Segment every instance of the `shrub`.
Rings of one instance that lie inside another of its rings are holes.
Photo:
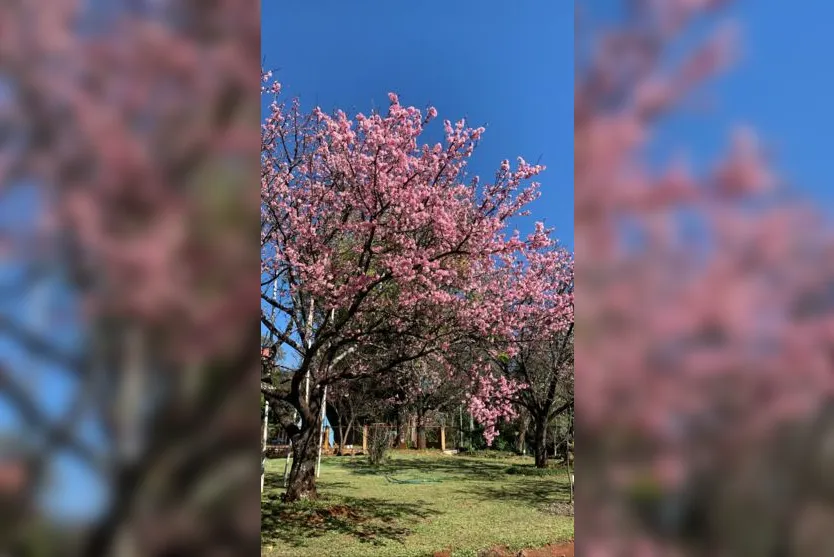
[[[507,440],[503,437],[498,437],[495,441],[494,446],[495,450],[499,452],[505,452],[507,453],[514,452],[514,446],[512,442]]]
[[[392,438],[391,431],[387,428],[383,426],[370,426],[368,436],[368,455],[369,463],[373,466],[377,466],[382,463],[388,450],[392,447]]]

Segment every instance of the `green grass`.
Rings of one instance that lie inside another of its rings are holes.
[[[495,459],[395,451],[385,465],[375,469],[369,466],[365,457],[323,457],[318,501],[289,505],[280,502],[284,459],[267,461],[265,491],[262,506],[262,553],[267,556],[318,557],[337,556],[424,557],[443,550],[451,550],[453,557],[474,557],[481,550],[500,544],[514,550],[567,540],[573,537],[573,518],[552,513],[552,508],[569,500],[569,483],[566,469],[549,476],[507,475],[507,467],[532,468],[532,458]],[[398,480],[441,480],[432,483],[402,484],[389,481],[386,476]]]
[[[566,473],[564,468],[558,468],[550,466],[546,468],[537,468],[526,465],[514,465],[507,468],[506,473],[513,475],[536,476],[564,476]]]

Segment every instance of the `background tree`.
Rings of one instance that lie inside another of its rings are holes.
[[[379,389],[378,384],[371,379],[361,378],[353,381],[334,383],[328,393],[328,420],[338,435],[338,454],[342,454],[351,437],[355,430],[361,430],[362,425],[370,421],[384,410],[385,393]]]
[[[548,340],[522,344],[515,357],[497,360],[496,365],[504,376],[524,384],[525,388],[518,390],[510,402],[521,406],[528,412],[534,427],[535,466],[543,469],[547,464],[547,436],[552,430],[551,426],[556,418],[573,407],[573,324],[567,330]]]
[[[513,325],[513,333],[502,342],[492,338],[483,339],[481,346],[490,373],[480,378],[470,399],[470,407],[477,419],[487,426],[488,443],[495,434],[494,423],[500,417],[515,417],[517,405],[523,407],[533,423],[536,466],[545,467],[547,460],[547,432],[552,419],[573,407],[573,260],[571,254],[558,247],[541,228],[528,239],[528,247],[518,253],[524,259],[508,259],[495,270],[498,277],[488,295],[501,299],[504,317]]]
[[[416,448],[424,451],[427,447],[427,425],[433,416],[437,417],[457,406],[463,401],[468,384],[468,375],[457,370],[449,363],[449,354],[438,354],[413,361],[396,370],[391,376],[389,385],[395,395],[392,401],[395,405],[395,411],[399,415],[413,416],[416,433]]]

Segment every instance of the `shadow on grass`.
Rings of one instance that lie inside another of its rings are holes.
[[[497,483],[493,485],[479,485],[474,489],[458,489],[457,493],[462,493],[475,500],[484,501],[503,501],[544,510],[556,503],[567,503],[570,498],[570,486],[565,483],[551,480],[547,477],[536,481],[524,481],[528,478],[521,475],[519,481]]]
[[[510,464],[498,460],[488,461],[452,456],[445,457],[402,459],[392,459],[376,467],[370,465],[366,459],[342,463],[343,468],[354,474],[383,476],[387,474],[415,473],[430,475],[436,475],[441,474],[447,476],[450,481],[472,480],[476,481],[499,480],[506,477],[506,470]]]
[[[262,544],[269,545],[283,544],[294,547],[304,547],[310,539],[321,537],[329,533],[339,533],[348,535],[364,543],[378,545],[390,540],[402,543],[412,531],[411,524],[437,514],[419,503],[387,501],[383,499],[324,495],[317,501],[286,504],[280,498],[284,491],[282,475],[266,475],[262,505],[261,536]],[[319,494],[324,490],[354,488],[349,482],[318,481]]]
[[[284,491],[283,480],[283,476],[276,474],[272,474],[266,473],[264,480],[264,489],[265,497],[275,491]],[[327,489],[356,489],[356,486],[347,482],[339,481],[333,481],[325,479],[317,479],[316,482],[318,490]]]
[[[411,524],[437,514],[416,503],[394,502],[373,498],[337,497],[323,497],[317,501],[288,504],[281,502],[279,492],[271,492],[265,496],[262,506],[261,536],[262,544],[269,545],[285,544],[294,547],[304,547],[310,539],[317,538],[329,533],[345,534],[370,545],[380,545],[387,541],[403,542],[412,531]]]

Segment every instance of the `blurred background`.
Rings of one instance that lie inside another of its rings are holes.
[[[834,331],[831,217],[825,135],[834,114],[827,101],[832,82],[821,69],[834,40],[823,25],[827,7],[723,0],[585,1],[575,3],[575,118],[574,137],[577,300],[576,362],[578,475],[577,548],[590,555],[806,556],[834,554],[834,412],[832,408],[832,335]]]
[[[259,551],[259,419],[255,409],[258,399],[258,158],[260,33],[259,3],[246,0],[194,1],[11,1],[0,2],[0,514],[0,546],[15,555],[226,555]]]
[[[69,0],[0,1],[0,544],[16,555],[222,555],[259,549],[257,366],[256,192],[261,18],[258,4],[247,0],[76,2]],[[574,33],[574,238],[559,235],[577,250],[578,548],[590,555],[824,556],[834,554],[834,412],[831,408],[834,277],[826,135],[834,118],[824,55],[833,46],[825,5],[709,0],[577,0]],[[407,98],[408,103],[435,103],[442,112],[478,114],[479,88],[521,86],[550,69],[516,69],[511,60],[459,99]],[[304,83],[292,65],[266,50],[263,63],[295,93],[330,109],[327,83]],[[270,32],[292,36],[296,49],[309,29],[282,28],[282,6],[269,4]],[[495,38],[489,34],[454,44],[472,59]],[[541,148],[518,146],[551,157],[545,129]],[[535,27],[535,9],[518,16]],[[397,76],[395,59],[379,70]],[[541,89],[563,98],[551,81]]]

